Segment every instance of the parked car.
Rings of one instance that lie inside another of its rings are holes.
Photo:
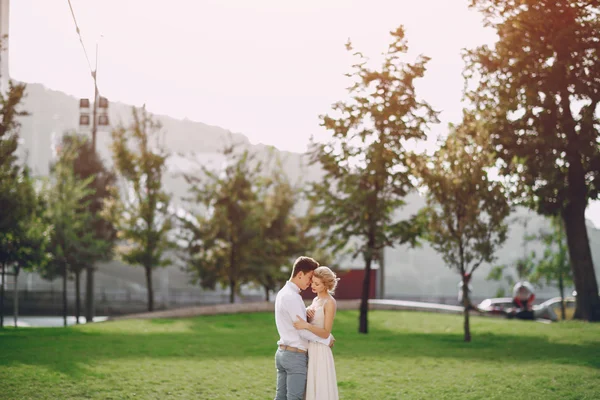
[[[554,321],[558,321],[562,319],[561,306],[561,297],[556,297],[551,299],[550,299],[537,306],[534,306],[534,310],[536,314],[536,318],[543,318],[548,319]],[[572,319],[575,312],[576,306],[576,301],[574,297],[564,297],[565,312],[565,316],[567,320]]]
[[[509,297],[503,297],[501,298],[490,298],[484,300],[476,307],[483,312],[495,315],[502,315],[508,317],[510,316],[510,311],[514,309],[513,299]],[[535,319],[545,319],[553,321],[557,321],[562,319],[560,307],[561,297],[555,297],[544,302],[538,305],[533,305],[533,314]],[[575,309],[575,297],[567,297],[564,299],[566,319],[572,319]]]

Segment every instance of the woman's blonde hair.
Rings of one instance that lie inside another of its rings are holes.
[[[324,266],[320,266],[314,270],[314,274],[313,277],[320,279],[327,289],[330,294],[334,294],[337,284],[339,280],[334,272],[328,267]]]

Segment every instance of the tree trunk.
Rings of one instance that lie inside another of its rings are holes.
[[[63,288],[62,292],[63,308],[63,323],[64,327],[67,327],[67,264],[63,262]]]
[[[265,294],[266,301],[269,302],[270,300],[270,291],[268,286],[264,286]]]
[[[359,333],[368,334],[368,305],[370,284],[371,273],[372,259],[371,255],[368,255],[365,260],[366,263],[365,268],[365,275],[363,280],[363,284],[360,307],[359,322]]]
[[[0,328],[3,328],[4,316],[4,290],[6,274],[5,273],[6,264],[2,264],[2,270],[0,282]]]
[[[558,280],[560,296],[561,300],[561,316],[563,321],[566,320],[566,315],[564,295],[564,280],[566,272],[567,267],[571,268],[567,263],[567,254],[568,250],[565,241],[565,227],[564,223],[561,219],[555,218],[557,225],[556,230],[558,234],[559,260]]]
[[[464,307],[464,341],[466,342],[470,342],[471,340],[470,325],[470,314],[469,309],[468,307]]]
[[[235,300],[236,282],[234,279],[230,279],[230,299],[229,299],[231,304],[234,304]]]
[[[564,301],[564,284],[563,273],[559,271],[559,282],[558,280],[561,303],[561,316],[563,321],[566,320],[566,313]]]
[[[151,312],[154,310],[154,297],[152,281],[152,268],[150,267],[145,267],[146,276],[147,290],[147,299],[148,311]]]
[[[470,311],[471,307],[470,294],[468,288],[468,283],[469,283],[464,274],[463,275],[463,295],[464,317],[464,342],[471,342],[470,323]]]
[[[76,306],[75,312],[76,318],[76,324],[80,324],[81,299],[81,294],[80,290],[81,290],[80,286],[81,270],[78,270],[75,274],[75,280],[76,298],[76,302],[75,306]]]
[[[561,105],[563,109],[563,124],[568,138],[567,149],[567,160],[569,164],[567,174],[567,204],[562,210],[562,217],[565,224],[565,228],[574,284],[577,291],[575,318],[590,321],[600,321],[600,300],[586,225],[585,214],[587,203],[588,189],[579,149],[580,141],[575,128],[575,120],[572,116],[568,91],[565,84],[561,92]],[[569,56],[562,51],[556,56],[560,66]],[[566,77],[566,64],[564,64],[565,72]]]
[[[231,245],[229,255],[229,273],[228,278],[229,276],[230,290],[230,304],[234,304],[235,300],[236,282],[237,273],[236,268],[236,264],[237,242],[231,233],[230,239]],[[231,232],[233,232],[233,227],[231,223],[230,226]]]
[[[20,270],[18,266],[15,271],[14,280],[13,306],[14,327],[17,328],[18,322],[19,301],[18,290],[18,277]]]
[[[598,293],[598,288],[589,244],[589,240],[585,220],[585,200],[576,203],[571,201],[564,211],[563,218],[565,225],[569,254],[575,287],[577,292],[576,301],[576,310],[574,318],[590,321],[600,321],[600,299]]]
[[[94,269],[93,265],[86,268],[86,279],[85,310],[85,314],[86,322],[93,322],[95,312],[94,295]]]

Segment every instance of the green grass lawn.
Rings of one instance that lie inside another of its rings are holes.
[[[0,332],[0,399],[273,399],[275,387],[274,353],[277,337],[272,314],[223,315],[171,320],[129,320],[66,328],[6,329]],[[357,332],[358,312],[338,312],[334,329],[337,341],[334,350],[341,399],[352,400],[431,399],[600,399],[600,325],[575,322],[548,324],[472,317],[473,343],[462,342],[462,318],[458,316],[406,312],[376,311],[370,313],[370,334],[361,336]]]

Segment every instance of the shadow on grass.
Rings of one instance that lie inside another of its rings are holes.
[[[388,358],[405,358],[428,357],[441,359],[448,358],[461,360],[490,361],[501,363],[524,363],[537,361],[565,365],[577,365],[596,368],[600,368],[600,346],[596,343],[572,344],[551,342],[547,338],[539,337],[526,337],[513,335],[484,333],[476,336],[471,343],[464,343],[462,334],[451,334],[435,333],[431,334],[415,333],[390,333],[378,335],[375,346],[367,346],[369,339],[365,340],[365,345],[356,343],[350,348],[344,343],[345,337],[340,339],[340,343],[337,347],[336,355],[342,357],[362,356]]]
[[[201,362],[223,361],[247,358],[272,358],[275,351],[275,343],[278,339],[272,316],[268,314],[243,314],[232,316],[215,316],[178,320],[138,320],[62,329],[52,328],[8,330],[0,333],[0,370],[6,366],[28,365],[39,366],[75,377],[80,377],[91,374],[87,368],[98,362],[132,359],[182,359]],[[463,343],[461,333],[427,333],[399,331],[375,325],[368,335],[358,335],[354,318],[341,318],[335,329],[337,340],[334,352],[336,359],[353,358],[392,360],[403,363],[419,357],[496,362],[502,364],[541,361],[545,363],[600,368],[600,346],[596,343],[556,343],[543,336],[520,336],[512,334],[479,333],[471,343]]]

